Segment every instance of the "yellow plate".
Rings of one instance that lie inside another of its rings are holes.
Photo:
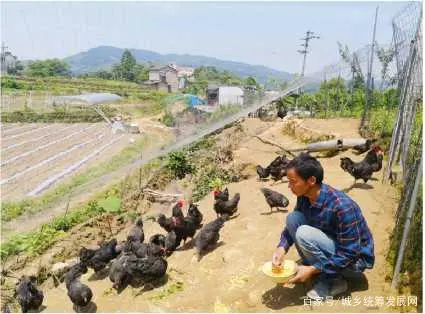
[[[281,266],[281,272],[277,273],[272,272],[272,268],[273,266],[271,261],[265,263],[262,268],[263,273],[272,280],[277,283],[285,283],[295,275],[297,271],[297,264],[293,261],[285,259]]]

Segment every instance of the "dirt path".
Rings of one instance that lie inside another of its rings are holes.
[[[111,289],[111,283],[108,278],[95,281],[91,271],[83,277],[83,282],[87,283],[93,291],[98,312],[225,312],[229,311],[242,312],[381,312],[388,310],[384,307],[363,303],[364,297],[383,297],[389,294],[388,286],[385,282],[385,254],[394,211],[396,206],[395,191],[391,186],[382,185],[380,180],[372,181],[366,185],[359,185],[347,192],[361,207],[374,236],[376,261],[374,269],[367,271],[368,285],[351,284],[349,296],[362,300],[358,306],[346,306],[338,299],[331,305],[306,306],[301,298],[306,293],[303,285],[285,286],[277,286],[262,275],[259,269],[264,262],[270,260],[279,238],[286,217],[295,204],[295,198],[288,189],[287,183],[280,183],[272,186],[272,182],[259,182],[254,175],[246,180],[228,185],[231,195],[237,192],[241,194],[238,217],[227,222],[220,233],[221,245],[198,263],[194,255],[194,250],[189,247],[181,249],[168,258],[167,282],[151,291],[144,291],[140,288],[128,287],[119,295]],[[235,152],[235,162],[247,162],[266,164],[275,157],[276,148],[262,143],[254,138],[243,143]],[[325,182],[339,189],[348,189],[352,183],[352,177],[339,168],[339,157],[348,156],[359,159],[350,152],[345,152],[331,158],[321,159],[325,172]],[[282,122],[266,123],[250,119],[244,122],[244,126],[248,133],[263,128],[262,136],[289,147],[302,144],[281,133]],[[45,312],[72,312],[72,305],[67,297],[65,288],[62,283],[58,288],[45,290]],[[289,212],[270,212],[259,189],[264,186],[271,187],[287,196],[290,201]],[[312,120],[309,125],[320,129],[322,125],[334,130],[344,130],[344,136],[358,136],[355,125],[341,120]],[[215,218],[213,207],[213,198],[211,194],[199,202],[199,206],[204,215],[204,221],[208,222]],[[148,237],[153,234],[163,232],[155,222],[145,222],[145,233]],[[296,252],[292,247],[287,258],[298,260]],[[119,234],[118,240],[125,239],[126,232]],[[379,173],[375,178],[381,178]]]

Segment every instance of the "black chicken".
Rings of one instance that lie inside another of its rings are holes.
[[[267,168],[276,167],[280,166],[286,159],[286,156],[284,155],[282,156],[278,156],[269,164]]]
[[[149,243],[155,244],[162,247],[165,247],[165,242],[166,236],[161,234],[156,234],[152,236],[151,236],[149,240]]]
[[[264,168],[260,165],[257,165],[256,167],[256,171],[259,177],[259,180],[262,180],[267,178],[270,174],[270,168],[268,167]]]
[[[171,255],[171,253],[175,251],[178,246],[180,245],[181,239],[177,239],[177,235],[175,231],[173,229],[172,231],[168,233],[165,239],[165,248],[167,256]]]
[[[163,214],[160,214],[157,219],[158,224],[162,227],[165,231],[170,232],[175,229],[175,228],[183,225],[183,218],[181,217],[177,217],[173,216],[168,218]]]
[[[219,199],[223,201],[228,201],[229,199],[229,192],[227,186],[224,190],[224,191],[219,190],[221,189],[216,189],[213,194],[214,194],[214,200],[219,200]]]
[[[85,247],[81,248],[80,253],[80,261],[90,268],[93,268],[95,272],[97,272],[105,268],[110,261],[115,258],[118,254],[116,250],[117,242],[115,238],[107,242],[103,243],[100,248],[95,250],[87,249]]]
[[[233,198],[227,201],[223,201],[219,199],[215,201],[214,205],[214,209],[217,215],[218,218],[220,214],[221,215],[226,215],[231,216],[236,213],[240,199],[240,194],[236,193]]]
[[[282,180],[287,174],[287,172],[286,165],[282,164],[276,167],[270,167],[270,173],[271,177],[275,182],[279,180]]]
[[[132,228],[129,233],[127,237],[127,241],[138,241],[143,242],[144,240],[143,222],[142,218],[138,218],[135,225]]]
[[[382,168],[383,153],[380,147],[376,145],[374,145],[371,150],[367,153],[366,157],[360,162],[356,163],[349,158],[345,157],[341,158],[340,167],[345,171],[349,173],[355,178],[354,185],[358,179],[362,179],[366,183],[372,176],[373,172],[379,172]]]
[[[29,311],[37,311],[42,304],[44,297],[43,292],[37,288],[36,283],[37,278],[34,276],[27,276],[23,275],[19,280],[15,289],[15,294],[17,297],[17,299],[23,313],[27,313]]]
[[[203,216],[198,207],[198,206],[192,203],[191,203],[189,207],[187,217],[193,217],[194,221],[197,226],[197,228],[200,228],[202,225]],[[227,200],[228,198],[228,192],[227,187],[223,193],[227,191]]]
[[[353,149],[354,150],[359,154],[362,154],[370,149],[372,144],[376,142],[376,139],[367,139],[364,144],[354,146]]]
[[[165,246],[163,247],[159,245],[152,243],[143,243],[139,241],[134,241],[132,242],[127,242],[127,246],[125,250],[127,251],[131,251],[138,257],[143,258],[147,256],[161,256],[165,255]]]
[[[109,273],[109,279],[113,282],[113,286],[112,287],[117,290],[121,289],[127,282],[128,284],[129,277],[127,272],[126,269],[127,262],[130,257],[130,256],[134,256],[134,253],[130,250],[123,250],[123,251],[113,262],[110,268]]]
[[[184,202],[183,200],[179,200],[176,205],[173,206],[172,211],[172,217],[175,217],[179,219],[183,219],[184,218],[184,214],[183,213],[182,208],[184,204]]]
[[[87,266],[82,263],[80,263],[71,267],[65,276],[65,282],[69,297],[73,304],[77,312],[82,307],[87,306],[90,302],[93,296],[91,289],[86,285],[80,282],[80,278],[82,274],[87,273]]]
[[[217,243],[220,237],[219,234],[220,229],[224,226],[224,223],[227,217],[224,215],[209,223],[204,226],[197,235],[194,240],[195,242],[195,246],[198,258],[199,262],[203,253]]]
[[[289,205],[289,201],[285,196],[280,193],[267,188],[260,188],[261,191],[265,197],[266,201],[270,207],[271,212],[274,207],[279,208],[283,207],[284,208],[288,206]]]
[[[282,119],[287,116],[287,112],[286,108],[282,107],[279,107],[277,114],[277,116],[281,119]]]
[[[165,275],[168,265],[167,261],[161,257],[148,256],[144,258],[138,258],[134,256],[130,256],[126,263],[126,270],[129,275],[132,279],[139,280],[143,280],[144,282],[161,278]]]

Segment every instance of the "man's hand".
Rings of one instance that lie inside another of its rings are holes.
[[[319,270],[313,266],[305,266],[301,265],[296,269],[298,269],[297,273],[295,277],[288,281],[288,283],[303,283],[313,276],[313,275],[321,273],[320,272],[320,270]]]
[[[272,263],[274,266],[278,266],[282,264],[284,258],[285,252],[284,248],[282,247],[278,247],[275,251],[272,258]]]

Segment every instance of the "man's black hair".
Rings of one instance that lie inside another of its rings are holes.
[[[316,158],[311,156],[307,153],[302,153],[296,157],[288,164],[287,169],[293,168],[302,179],[306,180],[312,176],[316,178],[316,183],[321,184],[324,176],[324,172],[323,168],[320,163]]]

